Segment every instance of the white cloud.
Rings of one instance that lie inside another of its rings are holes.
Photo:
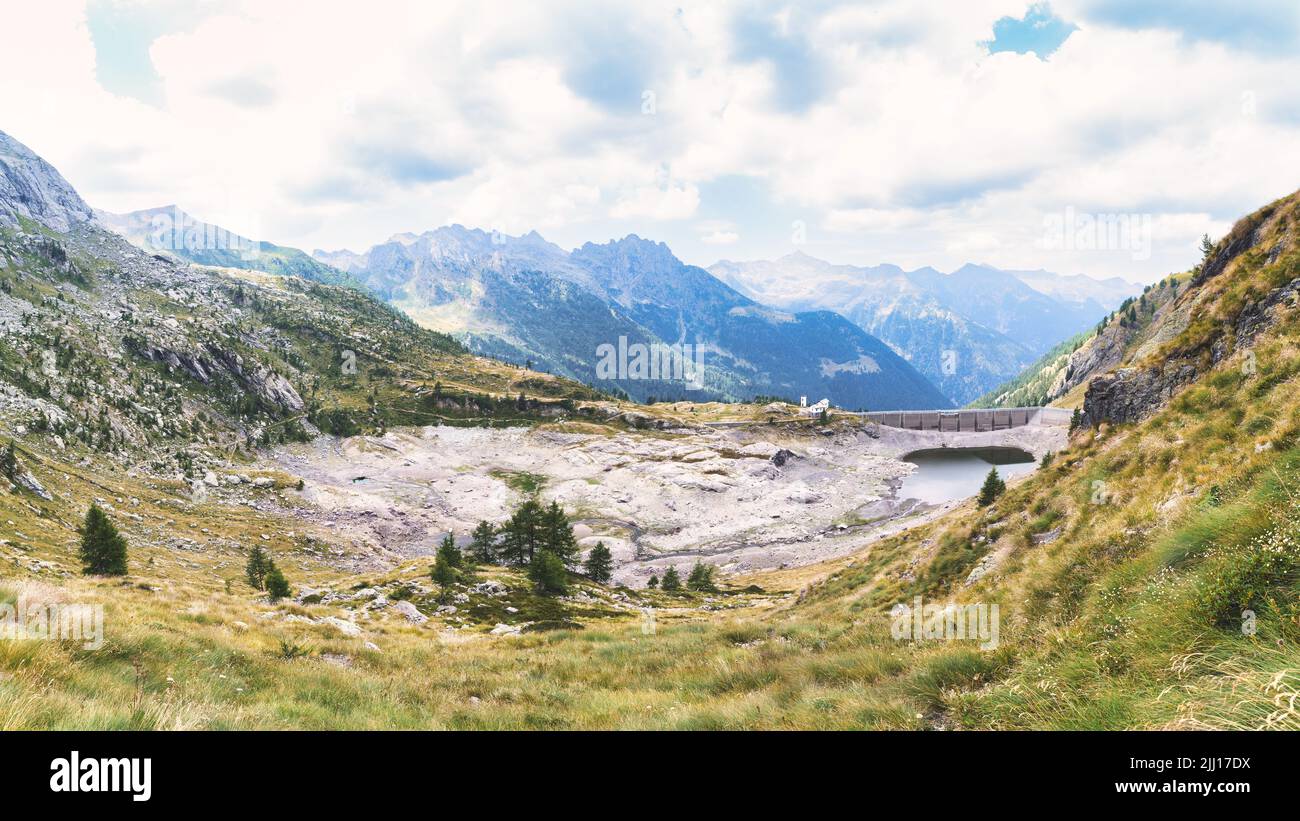
[[[847,262],[957,266],[971,257],[994,264],[1149,278],[1191,263],[1200,233],[1222,233],[1231,218],[1300,186],[1300,87],[1290,81],[1300,68],[1296,50],[1254,51],[1173,31],[1088,19],[1096,3],[1060,0],[1055,11],[1079,27],[1049,59],[983,50],[996,19],[1024,15],[1024,0],[977,0],[956,4],[875,3],[831,5],[819,13],[783,6],[764,7],[733,3],[494,3],[489,14],[478,3],[372,0],[361,14],[279,0],[211,2],[207,19],[155,39],[149,52],[166,101],[161,110],[102,88],[82,1],[13,4],[4,14],[10,35],[0,55],[1,127],[55,163],[93,205],[119,211],[174,202],[209,220],[223,214],[272,240],[310,247],[366,246],[398,231],[421,230],[450,221],[515,232],[536,228],[569,244],[629,231],[667,241],[688,260],[706,264],[720,244],[736,257],[780,252],[792,217],[817,227],[804,250]],[[1043,250],[1043,218],[1068,208],[1091,213],[1136,212],[1152,216],[1152,255],[1143,261],[1122,253]],[[734,175],[759,179],[770,200],[710,198],[711,185]],[[701,227],[701,218],[725,219],[726,226]],[[643,114],[645,90],[653,91],[654,107]]]

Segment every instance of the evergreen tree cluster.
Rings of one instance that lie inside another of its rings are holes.
[[[478,564],[498,564],[527,568],[530,579],[545,593],[562,593],[567,589],[568,573],[580,566],[580,553],[571,523],[557,501],[545,506],[532,497],[520,503],[508,521],[499,526],[485,521],[479,523],[471,533],[470,558]],[[445,587],[459,578],[458,571],[464,560],[450,533],[439,549],[433,570],[434,580]],[[596,581],[606,583],[612,575],[612,561],[608,549],[601,543],[594,547],[585,565],[586,572]]]
[[[666,592],[675,593],[686,589],[697,592],[718,592],[715,579],[717,567],[697,561],[683,583],[680,573],[676,567],[670,566],[661,578],[652,574],[647,586],[651,589],[659,588]]]
[[[267,592],[272,603],[291,595],[291,589],[286,577],[267,552],[261,546],[254,546],[250,554],[245,570],[247,580],[253,588]]]

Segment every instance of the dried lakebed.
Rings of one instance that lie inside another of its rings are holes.
[[[320,438],[311,443],[280,448],[272,455],[279,468],[303,478],[302,506],[294,513],[354,543],[377,566],[397,559],[430,554],[449,529],[462,541],[481,519],[500,524],[524,497],[535,492],[543,502],[558,501],[570,514],[583,550],[602,540],[614,555],[616,582],[639,586],[671,564],[683,569],[700,559],[730,574],[814,562],[854,552],[875,539],[948,508],[895,497],[899,486],[914,466],[899,459],[907,450],[933,442],[922,434],[866,426],[825,435],[797,434],[769,427],[597,435],[554,430],[460,428],[444,426],[389,431],[384,437]],[[1034,452],[1050,446],[1050,433],[1043,442],[1016,444]]]

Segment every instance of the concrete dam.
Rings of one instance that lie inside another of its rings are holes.
[[[1014,408],[907,411],[883,411],[862,413],[857,415],[883,426],[911,430],[962,433],[990,432],[1028,426],[1068,427],[1073,413],[1068,409],[1045,407]]]

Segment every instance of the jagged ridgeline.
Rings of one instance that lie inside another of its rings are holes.
[[[178,448],[170,457],[182,462],[185,447],[213,445],[248,447],[307,437],[318,431],[353,433],[396,425],[447,422],[479,424],[534,420],[570,410],[574,400],[600,396],[586,387],[469,355],[453,338],[421,327],[397,310],[360,291],[291,277],[193,266],[141,250],[96,224],[89,208],[54,169],[12,139],[0,134],[0,378],[8,385],[3,412],[6,425],[53,433],[62,445],[81,443],[103,452],[171,442]]]

